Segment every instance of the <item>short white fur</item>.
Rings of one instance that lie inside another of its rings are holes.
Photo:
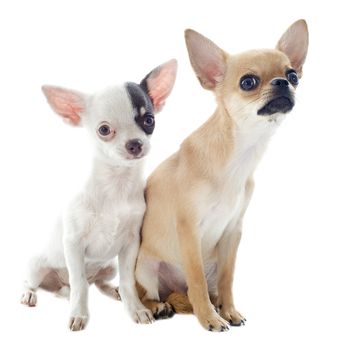
[[[124,85],[107,89],[94,95],[86,95],[76,91],[50,86],[44,86],[43,91],[54,111],[72,125],[81,126],[87,129],[95,150],[93,161],[92,172],[87,182],[63,211],[47,244],[40,254],[30,260],[24,284],[24,292],[21,302],[29,306],[35,306],[37,301],[36,291],[39,287],[70,298],[70,310],[69,326],[71,330],[76,331],[84,329],[88,321],[88,285],[94,283],[105,294],[115,299],[120,299],[119,293],[131,318],[137,323],[149,323],[153,321],[153,315],[140,301],[136,290],[134,272],[140,241],[140,230],[146,206],[144,198],[143,157],[148,153],[150,146],[149,137],[135,121],[135,110]],[[163,83],[163,89],[158,88],[163,103],[170,92],[174,83],[176,74],[176,61],[172,60],[158,67],[147,76],[150,81],[154,78]],[[142,152],[134,156],[126,147],[127,142],[136,139],[142,141]],[[116,134],[107,141],[99,134],[99,126],[106,122]],[[120,275],[120,290],[108,282],[116,276],[115,256],[118,256]]]

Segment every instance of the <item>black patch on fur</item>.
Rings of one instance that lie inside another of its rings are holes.
[[[154,71],[151,71],[151,72],[147,74],[143,80],[141,81],[140,86],[148,95],[149,93],[149,91],[147,83],[148,78],[151,74]]]
[[[142,86],[138,84],[131,82],[127,82],[125,85],[127,91],[134,110],[134,117],[135,121],[140,128],[148,135],[152,134],[154,129],[155,125],[150,126],[145,123],[145,118],[154,116],[153,105],[151,99],[147,93],[147,90]],[[145,112],[142,116],[141,114],[141,109],[144,108]]]

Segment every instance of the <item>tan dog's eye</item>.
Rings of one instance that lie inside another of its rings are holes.
[[[260,81],[258,77],[254,75],[246,75],[242,77],[240,81],[240,88],[245,91],[249,91],[253,90],[258,86]]]
[[[289,70],[288,72],[287,70],[286,76],[289,82],[294,85],[298,85],[299,81],[297,74],[294,70]]]

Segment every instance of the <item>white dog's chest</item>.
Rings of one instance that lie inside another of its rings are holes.
[[[142,203],[132,205],[128,203],[124,203],[121,207],[119,202],[119,206],[108,210],[102,210],[92,215],[89,221],[89,226],[90,230],[86,238],[86,251],[85,255],[88,260],[99,261],[105,261],[116,257],[123,246],[128,243],[128,238],[132,239],[133,235],[137,234],[142,222],[143,208]]]
[[[118,252],[118,242],[119,226],[121,222],[120,216],[115,215],[113,218],[111,215],[101,214],[97,214],[91,218],[90,228],[91,229],[87,237],[86,246],[87,244],[86,253],[86,257],[92,259],[102,259],[104,260],[112,258],[116,256]]]

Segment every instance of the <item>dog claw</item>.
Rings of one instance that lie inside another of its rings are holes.
[[[244,326],[245,324],[245,319],[242,319],[239,323],[235,323],[231,320],[229,321],[230,325],[230,326],[237,327]]]
[[[36,293],[32,291],[27,291],[22,295],[21,302],[24,305],[31,307],[35,307],[37,302],[37,300]]]
[[[154,319],[150,310],[146,309],[142,309],[138,310],[130,311],[130,314],[132,318],[136,323],[141,324],[149,324],[153,322],[154,320]]]
[[[74,332],[76,331],[80,331],[85,329],[88,321],[88,317],[86,316],[78,316],[74,317],[74,316],[70,318],[69,325],[69,329]]]
[[[206,329],[211,332],[221,332],[228,331],[229,329],[229,325],[227,321],[222,318],[218,315],[216,314],[212,314],[214,315],[208,315],[206,318],[204,326],[205,328]],[[204,321],[202,324],[203,325]]]

